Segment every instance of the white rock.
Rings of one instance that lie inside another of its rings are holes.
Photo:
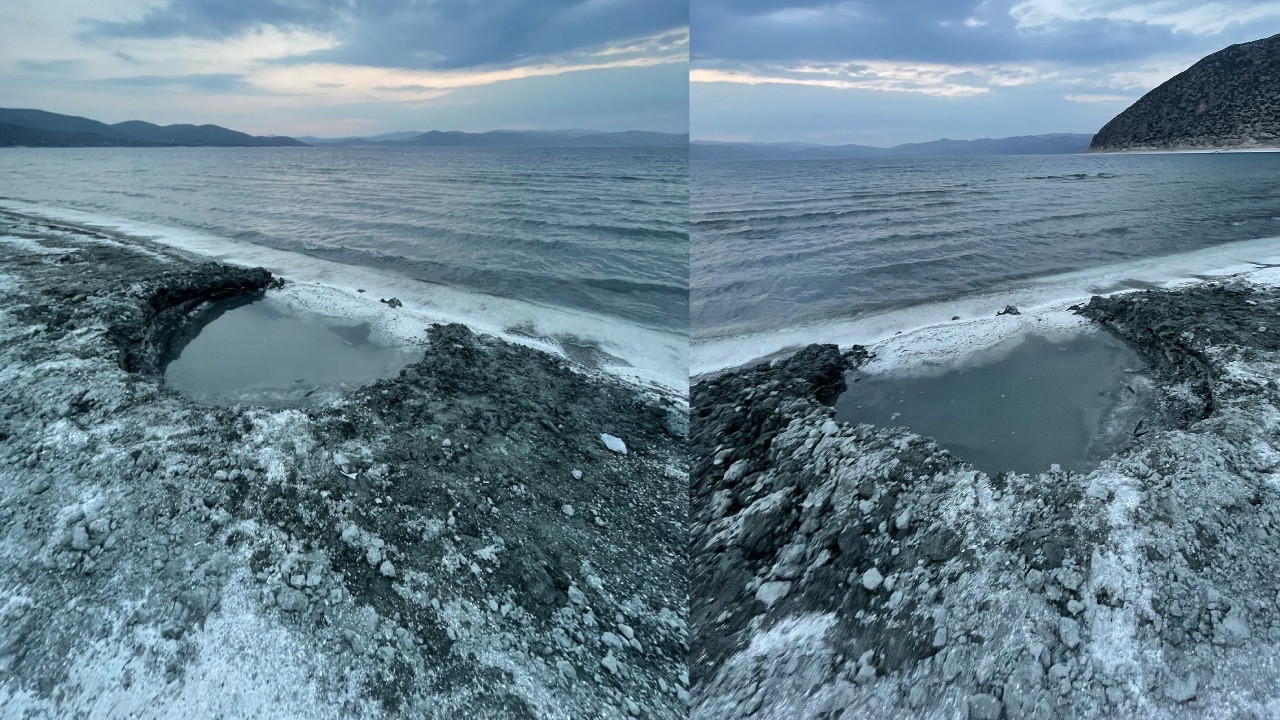
[[[836,435],[839,431],[839,425],[834,420],[828,419],[822,424],[821,429],[822,433],[826,435]]]
[[[450,439],[447,438],[442,441],[442,446],[445,447],[451,447],[452,443]]]
[[[379,572],[386,577],[395,577],[395,569],[393,564],[388,560],[384,560],[379,567]]]
[[[571,504],[564,504],[561,509],[563,514],[571,518],[575,513],[574,508]]]
[[[576,480],[581,480],[583,477],[583,472],[578,469],[573,469],[571,472],[572,477]]]
[[[600,439],[607,449],[620,454],[627,454],[627,448],[624,442],[620,438],[606,433],[601,433]]]
[[[911,520],[911,513],[910,509],[904,509],[897,517],[895,520],[895,527],[900,531],[904,530],[908,527]]]
[[[884,579],[882,575],[877,569],[873,567],[865,572],[862,577],[861,584],[869,591],[874,591],[881,586]]]
[[[791,589],[792,583],[784,581],[775,581],[771,582],[763,583],[757,591],[755,597],[759,601],[770,607],[779,600],[785,597]]]

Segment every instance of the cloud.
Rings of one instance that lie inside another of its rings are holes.
[[[421,69],[455,69],[486,65],[519,64],[529,58],[578,52],[583,48],[621,44],[688,26],[688,4],[683,0],[491,0],[481,3],[465,0],[351,2],[347,0],[228,0],[216,3],[205,0],[170,0],[131,21],[98,21],[87,24],[88,38],[177,38],[224,39],[265,27],[332,34],[340,40],[334,46],[305,59],[309,61]]]
[[[207,74],[170,75],[144,75],[111,77],[97,79],[90,82],[121,87],[150,88],[168,87],[220,92],[237,92],[252,91],[251,87],[242,75],[229,73],[209,73]]]
[[[860,58],[970,64],[1049,62],[1084,66],[1138,60],[1157,52],[1203,55],[1228,44],[1272,35],[1280,18],[1280,0],[1212,0],[1206,3],[1190,0],[922,0],[906,3],[895,0],[847,0],[841,1],[781,0],[771,3],[730,0],[698,0],[691,4],[694,62],[729,60],[744,62],[834,61]]]
[[[1067,24],[1101,20],[1117,23],[1128,23],[1166,28],[1174,32],[1195,35],[1216,35],[1234,26],[1243,26],[1261,22],[1280,20],[1280,2],[1259,2],[1247,0],[1214,0],[1207,2],[1184,0],[1142,0],[1126,2],[1122,0],[1019,0],[1008,11],[1018,28],[1042,31]]]
[[[16,61],[17,67],[28,72],[42,73],[65,74],[79,69],[83,64],[81,60],[67,59],[57,60],[39,62],[35,61],[21,60]]]
[[[914,93],[946,98],[967,97],[989,92],[994,87],[1012,87],[1040,81],[1052,77],[1054,73],[1029,66],[957,65],[866,60],[840,63],[816,63],[794,66],[773,65],[744,69],[693,68],[690,72],[691,83],[724,83],[754,85],[797,85],[832,89]]]
[[[419,101],[439,98],[458,89],[484,86],[502,82],[598,70],[650,67],[678,62],[680,58],[659,56],[611,59],[573,64],[543,64],[484,70],[431,71],[322,63],[299,65],[271,65],[251,75],[247,80],[257,88],[280,94],[326,96],[326,102],[385,101]]]

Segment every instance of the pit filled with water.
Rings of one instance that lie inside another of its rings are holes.
[[[341,320],[298,309],[271,297],[250,301],[243,299],[215,303],[206,308],[188,330],[173,343],[163,375],[165,385],[202,402],[230,405],[243,403],[271,406],[302,406],[318,404],[333,398],[345,389],[398,374],[399,370],[420,356],[420,351],[377,343],[369,323],[344,324]]]
[[[1141,373],[1145,365],[1131,348],[1105,332],[1091,331],[1060,339],[1030,335],[974,357],[962,366],[927,373],[919,369],[878,375],[851,373],[847,389],[836,401],[836,420],[858,424],[865,423],[882,427],[905,427],[921,435],[932,437],[957,457],[992,476],[1003,471],[1030,473],[1048,471],[1054,463],[1069,471],[1086,472],[1150,429],[1155,408],[1153,383]]]

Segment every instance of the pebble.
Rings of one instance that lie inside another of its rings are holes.
[[[581,480],[583,477],[583,472],[578,469],[573,469],[571,472],[571,476],[576,480]]]
[[[556,661],[556,668],[564,678],[571,682],[577,679],[576,671],[569,661],[562,659]]]
[[[615,675],[618,675],[620,671],[619,663],[617,659],[613,654],[611,649],[602,660],[601,665],[605,667],[609,672]]]
[[[450,439],[446,438],[442,441],[442,446],[447,448],[452,446],[452,443]]]
[[[384,560],[379,566],[379,571],[383,576],[390,577],[394,577],[396,573],[394,566],[389,560]]]
[[[573,517],[575,512],[574,507],[570,504],[566,504],[562,506],[561,510],[563,514],[569,517]]]

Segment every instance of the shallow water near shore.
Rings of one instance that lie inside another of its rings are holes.
[[[290,307],[284,303],[269,298],[253,301],[233,300],[215,304],[173,345],[164,373],[165,385],[200,401],[228,405],[247,403],[276,407],[313,405],[332,398],[345,386],[356,386],[393,375],[420,355],[408,348],[385,346],[372,341],[370,324],[344,324],[336,319]]]
[[[965,365],[928,375],[901,373],[882,375],[850,374],[848,390],[836,401],[836,420],[887,427],[904,427],[933,438],[959,458],[992,476],[1004,470],[1028,473],[1047,471],[1054,463],[1069,471],[1084,472],[1126,445],[1145,425],[1144,419],[1153,407],[1151,382],[1139,373],[1144,364],[1132,349],[1106,333],[1091,330],[1065,339],[1028,335],[1010,345],[988,351]]]

